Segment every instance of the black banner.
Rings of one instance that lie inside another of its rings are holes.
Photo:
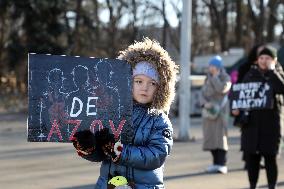
[[[243,109],[247,110],[258,109],[269,109],[273,107],[273,92],[271,87],[268,83],[256,82],[249,82],[245,83],[241,83],[235,84],[232,87],[230,96],[231,104],[231,109]]]
[[[28,131],[28,141],[33,142],[69,142],[76,131],[89,129],[94,132],[101,128],[108,127],[118,139],[124,127],[131,125],[132,105],[132,87],[131,66],[124,61],[115,59],[109,59],[91,58],[51,55],[29,54],[29,75],[28,92],[29,100]]]

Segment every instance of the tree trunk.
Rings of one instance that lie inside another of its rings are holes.
[[[163,0],[162,3],[162,11],[163,23],[162,38],[162,45],[165,49],[166,47],[167,34],[168,22],[166,16],[165,4],[165,0]]]
[[[227,19],[228,5],[226,0],[223,0],[223,4],[224,6],[222,10],[220,11],[219,12],[215,1],[216,0],[211,0],[209,4],[206,0],[202,1],[207,5],[210,11],[211,23],[212,33],[214,30],[217,31],[218,39],[219,37],[220,47],[221,51],[225,51],[228,50],[227,43],[227,36],[226,36],[228,28]],[[215,38],[213,35],[213,39]],[[215,45],[214,46],[216,49]]]
[[[115,36],[114,31],[115,33],[114,29],[115,25],[115,20],[113,11],[113,7],[112,4],[114,4],[110,2],[110,0],[105,1],[107,2],[107,6],[109,11],[109,19],[108,34],[109,32],[108,39],[109,37],[108,42],[108,47],[110,47],[109,50],[109,54],[111,57],[114,56],[114,52],[116,48],[115,47]]]
[[[255,40],[254,41],[258,43],[264,43],[263,32],[264,32],[265,14],[264,4],[263,0],[260,0],[259,13],[260,11],[258,18],[256,15],[252,7],[251,0],[248,0],[248,7],[250,18],[252,24],[252,28],[254,32],[255,36]]]
[[[96,25],[95,26],[95,39],[99,45],[100,41],[100,27],[99,12],[99,4],[97,0],[93,0],[94,5],[95,19],[94,17]]]
[[[221,43],[221,51],[223,52],[228,50],[227,41],[227,35],[228,27],[227,20],[228,4],[226,0],[222,1],[224,2],[224,7],[220,14],[217,15],[221,15],[217,21],[220,20],[221,22],[221,26],[219,28],[219,39]]]
[[[242,39],[242,24],[243,26],[242,21],[242,7],[243,1],[239,0],[237,0],[236,3],[236,10],[237,14],[236,19],[236,24],[235,33],[236,37],[235,40],[236,40],[235,42],[237,46],[241,46],[242,44],[241,45]]]
[[[266,41],[269,42],[273,42],[275,38],[274,32],[275,26],[277,23],[277,17],[276,12],[278,4],[278,0],[270,0],[268,4],[269,10],[269,14],[267,28],[267,36]]]
[[[128,42],[132,43],[134,42],[136,38],[138,33],[138,29],[135,24],[137,21],[137,5],[136,0],[132,0],[132,13],[133,17],[132,28],[133,32],[132,30],[132,36],[131,34],[130,41]]]
[[[72,36],[74,41],[73,42],[73,47],[71,51],[72,54],[78,52],[80,49],[81,44],[80,43],[79,29],[80,25],[81,15],[82,0],[77,0],[76,3],[76,12],[75,27],[74,32]]]

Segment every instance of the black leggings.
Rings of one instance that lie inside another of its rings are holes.
[[[216,150],[211,150],[211,151],[213,158],[213,164],[216,165],[222,165],[222,166],[226,165],[227,159],[226,157],[227,151],[220,149],[214,149]]]
[[[261,156],[263,156],[265,161],[266,177],[267,175],[268,185],[269,189],[274,189],[276,186],[278,173],[277,162],[277,155],[270,155],[250,154],[246,154],[247,169],[250,185],[251,185],[250,188],[253,189],[255,188],[258,180],[259,175],[260,165]]]

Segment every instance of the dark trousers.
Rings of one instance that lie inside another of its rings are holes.
[[[227,151],[220,149],[214,149],[216,150],[211,150],[211,151],[213,158],[213,164],[215,165],[219,165],[223,166],[226,165],[227,160],[226,153],[227,155]]]
[[[256,187],[259,175],[260,165],[261,155],[259,154],[246,154],[246,156],[247,170],[251,189],[255,189]],[[265,166],[266,174],[268,182],[268,188],[271,189],[275,189],[277,181],[278,172],[277,163],[277,155],[262,155],[264,158],[265,162]]]

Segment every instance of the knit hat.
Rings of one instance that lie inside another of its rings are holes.
[[[270,46],[267,46],[263,48],[258,55],[259,56],[263,55],[267,55],[273,58],[273,59],[277,57],[277,53],[276,49]]]
[[[144,61],[141,61],[136,64],[134,69],[133,70],[133,77],[137,75],[145,75],[154,80],[157,82],[159,82],[159,78],[158,73],[154,67],[153,65],[148,62]]]
[[[221,69],[223,66],[222,58],[218,55],[217,55],[212,58],[211,59],[209,62],[209,65],[212,66],[217,67],[215,68]]]

